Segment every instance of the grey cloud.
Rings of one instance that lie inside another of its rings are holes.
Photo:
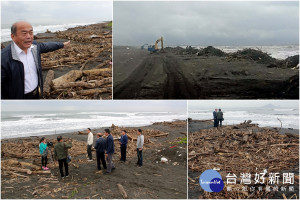
[[[16,21],[21,20],[25,20],[37,25],[41,24],[46,25],[54,24],[75,23],[84,23],[105,21],[112,20],[112,8],[113,4],[112,1],[3,1],[1,7],[1,19],[3,25],[7,25],[11,24]]]
[[[197,2],[142,2],[114,2],[114,45],[139,45],[143,43],[153,43],[161,35],[165,37],[166,44],[173,45],[253,45],[288,44],[298,44],[299,27],[298,23],[299,21],[298,10],[299,6],[297,2]]]
[[[173,112],[185,114],[187,113],[187,101],[175,101],[177,100],[164,101],[160,100],[150,101],[141,100],[137,101],[131,100],[125,101],[120,101],[116,100],[112,101],[95,101],[91,100],[79,101],[51,101],[44,100],[46,101],[2,101],[1,104],[2,111],[6,112],[17,111],[62,111],[66,110],[87,111],[94,111],[117,112]]]

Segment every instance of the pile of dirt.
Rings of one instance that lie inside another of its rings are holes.
[[[175,54],[176,55],[183,55],[185,51],[185,49],[179,46],[175,47],[165,47],[164,50],[166,52],[170,52]]]
[[[290,68],[296,68],[298,65],[298,71],[299,69],[299,55],[293,55],[295,56],[291,56],[285,59],[284,62],[285,63],[285,67]]]
[[[228,199],[265,198],[272,198],[280,193],[273,191],[269,192],[264,189],[260,192],[256,191],[252,192],[246,191],[242,191],[243,184],[240,184],[240,173],[250,173],[252,176],[252,182],[247,187],[256,186],[252,175],[263,172],[266,169],[268,173],[286,172],[295,173],[295,194],[298,189],[299,180],[299,135],[287,134],[280,134],[277,130],[266,128],[260,128],[255,124],[251,124],[251,120],[238,125],[232,126],[225,126],[218,129],[214,128],[201,130],[197,132],[189,134],[189,152],[188,165],[190,175],[199,172],[203,172],[208,169],[217,169],[223,178],[225,187],[220,193],[211,193],[201,190],[197,193],[203,198],[224,198]],[[233,173],[237,175],[237,183],[234,187],[240,190],[227,191],[227,187],[232,186],[226,183],[226,177],[228,173]],[[199,177],[195,178],[189,178],[190,182],[190,187],[192,190],[199,187],[198,181]],[[258,186],[266,187],[265,183]],[[266,181],[269,179],[266,176]]]
[[[278,60],[272,57],[267,53],[263,52],[260,50],[253,49],[249,48],[245,48],[247,49],[240,50],[236,52],[229,55],[232,59],[249,59],[257,62],[258,63],[265,64],[276,63],[277,61]]]
[[[200,51],[196,54],[199,56],[220,56],[218,57],[226,56],[226,53],[221,50],[216,48],[212,46],[208,46],[208,47],[198,50]]]
[[[188,54],[197,54],[199,50],[196,48],[191,46],[187,46],[185,50],[185,53]]]

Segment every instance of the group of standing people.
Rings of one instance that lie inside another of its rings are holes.
[[[224,120],[223,115],[223,111],[222,113],[221,109],[215,109],[214,113],[213,111],[214,126],[214,127],[218,127],[217,128],[222,126],[222,121]]]
[[[113,169],[114,171],[115,167],[113,160],[113,155],[115,152],[114,138],[111,134],[109,129],[105,129],[104,132],[106,138],[102,137],[102,133],[97,133],[97,139],[94,148],[96,151],[97,169],[101,171],[101,164],[106,171],[105,174],[110,174]],[[58,161],[60,173],[62,178],[68,177],[69,173],[68,168],[68,151],[72,146],[71,140],[67,143],[64,142],[62,136],[58,136],[57,139],[58,143],[54,147],[54,158]],[[137,164],[140,168],[143,164],[143,156],[142,154],[144,141],[144,137],[142,134],[142,130],[138,128],[137,132],[138,136],[137,141]],[[48,146],[44,137],[40,141],[39,147],[42,160],[42,170],[50,170],[47,168],[47,164]],[[119,140],[121,155],[120,161],[124,162],[126,161],[126,157],[128,138],[126,131],[127,130],[123,130],[121,136]],[[87,147],[88,161],[92,161],[93,134],[90,128],[87,129],[88,134],[87,143]],[[66,169],[64,174],[63,167]]]

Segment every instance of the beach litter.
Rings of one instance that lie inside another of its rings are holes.
[[[41,63],[42,61],[43,71],[48,71],[44,83],[44,98],[49,99],[111,99],[112,85],[112,36],[111,31],[104,31],[101,29],[107,25],[99,24],[92,24],[92,25],[77,27],[69,29],[65,31],[59,31],[54,33],[56,38],[70,40],[71,44],[69,48],[64,48],[57,51],[42,54]],[[62,69],[69,72],[62,75],[58,75]],[[107,26],[106,29],[110,29]]]
[[[213,128],[200,130],[189,134],[188,166],[190,173],[197,172],[203,172],[208,169],[218,169],[224,180],[229,173],[233,173],[239,176],[242,173],[249,173],[253,175],[256,173],[260,173],[266,170],[270,173],[281,173],[286,171],[295,173],[295,177],[299,176],[299,134],[280,134],[277,129],[260,127],[256,124],[252,124],[250,119],[237,125],[223,126],[219,129]],[[250,194],[240,189],[245,185],[240,184],[240,178],[237,178],[236,190],[228,191],[224,190],[217,193],[203,192],[203,198],[211,198],[242,199],[251,198],[255,199],[260,198],[274,198],[275,192],[267,192],[265,189],[259,192],[255,192]],[[299,179],[295,178],[295,188],[299,183]],[[254,181],[247,187],[255,186]],[[225,182],[225,188],[230,185]],[[200,187],[199,184],[194,187]],[[265,183],[262,187],[266,187]],[[193,187],[191,183],[190,187]]]
[[[164,157],[161,158],[161,163],[168,163],[168,159]]]

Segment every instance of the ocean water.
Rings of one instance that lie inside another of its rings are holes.
[[[284,128],[288,128],[299,129],[299,108],[268,108],[263,107],[259,108],[230,108],[226,109],[226,108],[222,109],[223,114],[224,118],[223,125],[229,125],[238,124],[247,120],[252,120],[252,124],[253,123],[259,124],[260,127],[280,127],[281,125],[280,121],[277,119],[281,119],[283,129]],[[201,120],[213,119],[213,113],[214,109],[204,109],[198,110],[189,111],[189,118]]]
[[[134,112],[130,113],[120,112],[89,112],[63,111],[65,112],[49,111],[30,112],[2,112],[1,135],[2,138],[9,138],[33,136],[63,133],[79,131],[88,128],[94,128],[109,127],[113,124],[119,126],[129,126],[133,127],[149,125],[155,122],[170,121],[178,119],[184,120],[187,118],[187,114],[167,112]]]
[[[97,23],[95,22],[91,22],[87,23],[76,23],[66,24],[48,25],[31,25],[33,26],[34,34],[40,33],[44,33],[48,30],[52,32],[61,31],[67,30],[67,29],[85,25]],[[11,41],[11,33],[10,26],[6,25],[3,25],[1,29],[1,42]]]
[[[299,55],[299,46],[297,45],[272,45],[268,46],[213,46],[227,53],[231,53],[236,52],[239,50],[244,50],[242,49],[248,48],[260,50],[266,53],[267,53],[274,58],[279,59],[285,59],[288,57],[296,55]],[[195,48],[204,48],[208,46],[206,46],[195,46]],[[186,48],[186,46],[182,46],[182,48]]]

